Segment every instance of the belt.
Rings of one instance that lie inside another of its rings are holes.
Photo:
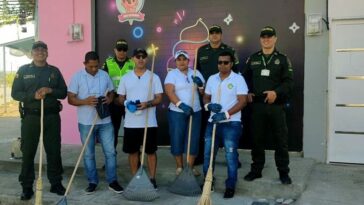
[[[41,109],[35,108],[24,108],[24,114],[27,115],[33,115],[40,116],[41,114]],[[44,108],[44,115],[54,114],[58,114],[60,111],[61,110],[57,107],[54,107],[50,108]]]

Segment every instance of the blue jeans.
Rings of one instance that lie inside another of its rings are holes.
[[[84,157],[84,162],[85,170],[89,183],[98,184],[99,180],[96,168],[95,153],[95,142],[97,136],[99,141],[102,146],[103,152],[105,156],[105,161],[106,179],[109,184],[116,180],[117,180],[116,167],[116,154],[114,146],[114,139],[113,126],[111,122],[106,124],[99,124],[95,126],[91,135],[88,143],[85,150]],[[91,127],[91,125],[84,125],[79,123],[78,125],[82,143],[84,143]]]
[[[182,112],[178,112],[170,110],[169,109],[168,114],[169,132],[171,144],[171,153],[175,156],[182,155],[183,153],[187,153],[188,138],[189,122],[190,116],[188,116]],[[201,111],[193,112],[192,121],[191,139],[190,146],[190,155],[197,156],[199,147],[199,141],[201,125]]]
[[[214,153],[214,162],[219,147],[219,143],[223,143],[225,151],[225,156],[227,164],[227,171],[228,177],[225,182],[226,188],[230,188],[235,189],[236,181],[237,183],[238,155],[237,150],[239,142],[239,139],[242,133],[241,122],[233,121],[234,122],[217,123],[216,126]],[[213,123],[209,122],[206,129],[205,136],[205,146],[203,171],[206,176],[209,166],[210,162],[210,158],[212,139]],[[214,169],[214,163],[213,166]]]

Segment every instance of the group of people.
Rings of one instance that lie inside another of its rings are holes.
[[[51,186],[50,192],[62,195],[66,192],[61,182],[63,173],[61,155],[60,114],[62,106],[59,100],[68,97],[68,103],[77,107],[78,127],[83,145],[89,132],[93,128],[84,156],[84,165],[88,183],[85,193],[90,194],[96,191],[99,182],[95,158],[95,143],[100,142],[105,158],[104,168],[109,189],[117,193],[123,193],[123,188],[118,182],[116,161],[119,128],[124,117],[124,133],[122,150],[127,153],[132,175],[136,174],[140,164],[140,155],[145,126],[147,130],[145,150],[150,181],[156,190],[157,146],[157,126],[156,107],[162,102],[163,89],[160,77],[147,68],[148,54],[144,48],[135,49],[131,58],[127,57],[128,45],[127,40],[119,39],[115,43],[114,56],[107,58],[101,70],[99,55],[93,51],[87,52],[84,61],[84,68],[73,75],[68,88],[59,69],[47,63],[48,47],[44,42],[38,41],[33,44],[31,54],[33,59],[32,63],[22,66],[17,72],[12,89],[12,97],[20,102],[21,122],[21,150],[23,154],[22,167],[19,178],[22,188],[21,200],[30,200],[34,193],[33,184],[35,179],[34,168],[34,159],[39,141],[41,105],[40,101],[44,100],[44,138],[43,142],[47,156],[47,173]],[[224,198],[233,198],[238,177],[239,157],[237,150],[242,132],[241,111],[248,103],[252,103],[253,142],[251,171],[243,178],[248,182],[261,177],[265,161],[264,148],[266,135],[265,131],[270,131],[276,144],[275,160],[282,184],[291,184],[287,139],[287,129],[284,106],[293,89],[293,71],[289,58],[277,51],[275,46],[277,39],[275,29],[269,26],[262,28],[260,35],[261,50],[249,57],[243,69],[238,69],[239,61],[234,50],[222,42],[222,30],[220,26],[215,25],[209,28],[209,43],[199,48],[197,55],[196,70],[189,67],[190,55],[182,49],[173,54],[177,68],[168,72],[164,82],[164,90],[170,102],[168,109],[168,117],[171,152],[176,162],[176,175],[180,174],[185,166],[190,166],[196,176],[201,175],[194,167],[202,158],[203,164],[203,174],[207,174],[212,150],[216,156],[219,147],[223,147],[225,152],[227,167]],[[108,111],[101,115],[95,107],[106,105]],[[183,154],[189,150],[189,165],[184,165]],[[215,148],[211,147],[214,132]],[[190,148],[187,142],[190,130]],[[190,118],[193,122],[189,128]]]

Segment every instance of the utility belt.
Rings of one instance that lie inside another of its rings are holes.
[[[23,117],[28,115],[32,115],[39,116],[41,115],[41,109],[39,108],[28,108],[20,107],[21,112]],[[63,105],[59,102],[58,101],[58,105],[54,107],[52,107],[44,108],[44,115],[57,114],[63,109]]]

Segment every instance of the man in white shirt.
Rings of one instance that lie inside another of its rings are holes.
[[[248,89],[245,81],[243,77],[233,72],[232,69],[234,62],[234,55],[229,51],[219,53],[218,64],[219,73],[210,76],[207,82],[205,92],[204,99],[205,109],[211,112],[205,135],[205,146],[203,170],[205,175],[207,173],[210,161],[213,126],[216,124],[216,128],[214,152],[214,157],[219,149],[219,144],[223,144],[227,163],[228,173],[227,172],[228,177],[225,182],[226,189],[224,194],[224,198],[231,198],[234,196],[237,179],[238,159],[237,149],[242,131],[241,126],[241,110],[246,105]]]
[[[143,49],[139,48],[134,50],[133,55],[133,59],[135,63],[135,67],[134,71],[130,72],[123,76],[119,85],[117,92],[119,95],[119,102],[125,105],[126,110],[124,129],[124,134],[123,151],[129,154],[129,162],[132,174],[135,175],[138,169],[140,148],[143,143],[144,128],[147,126],[147,134],[145,151],[147,155],[148,163],[148,167],[151,183],[157,188],[155,177],[156,175],[157,157],[156,153],[157,149],[157,131],[156,106],[161,103],[163,90],[160,79],[157,75],[153,73],[146,68],[148,53]],[[147,109],[148,111],[148,119],[146,119],[147,115]]]
[[[78,124],[82,143],[84,144],[90,129],[91,129],[94,119],[97,114],[95,107],[98,103],[99,99],[103,99],[103,104],[110,104],[113,99],[113,84],[108,74],[104,71],[99,69],[99,57],[97,53],[91,50],[90,52],[86,53],[84,64],[86,68],[75,73],[71,80],[68,90],[68,102],[72,105],[77,106]],[[106,161],[105,164],[106,178],[109,185],[109,189],[117,193],[122,193],[123,189],[117,181],[116,162],[116,154],[114,146],[114,140],[113,127],[110,116],[99,116],[94,127],[92,134],[86,147],[84,158],[85,170],[89,182],[89,186],[85,189],[87,194],[91,194],[96,191],[99,180],[96,168],[95,153],[95,142],[97,137],[102,146]]]

